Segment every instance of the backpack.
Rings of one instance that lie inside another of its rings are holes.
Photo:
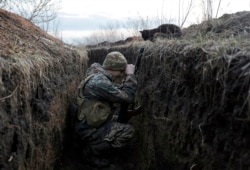
[[[104,122],[108,120],[108,119],[111,115],[111,108],[109,103],[107,102],[97,100],[93,99],[90,100],[85,98],[82,93],[86,84],[90,78],[94,76],[94,74],[91,74],[83,80],[81,82],[78,88],[77,100],[78,110],[77,116],[79,121],[86,119],[88,125],[92,127],[97,128],[101,126]]]

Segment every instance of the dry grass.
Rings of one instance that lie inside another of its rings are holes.
[[[15,169],[30,169],[34,170],[47,169],[53,169],[55,162],[58,158],[62,147],[64,120],[69,102],[75,95],[74,91],[78,84],[87,64],[87,55],[86,50],[72,47],[49,35],[28,21],[14,14],[0,10],[0,69],[0,106],[1,110],[0,131],[0,147],[5,149],[0,151],[1,158],[7,159],[11,158],[10,166]],[[0,158],[0,166],[5,163]],[[10,157],[10,153],[17,156]],[[5,134],[4,129],[9,129]]]

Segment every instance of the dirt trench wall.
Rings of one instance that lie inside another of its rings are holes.
[[[143,114],[135,118],[130,122],[134,124],[136,130],[136,136],[138,144],[133,153],[137,159],[136,166],[138,170],[144,169],[157,170],[169,169],[173,170],[200,169],[206,170],[223,169],[249,169],[250,149],[250,141],[249,102],[250,68],[249,64],[250,60],[250,49],[244,41],[239,42],[234,39],[223,41],[205,41],[201,42],[181,41],[171,41],[162,43],[133,45],[119,48],[102,49],[93,49],[89,52],[90,64],[95,61],[101,61],[109,51],[117,50],[123,53],[131,63],[141,47],[145,48],[140,68],[137,74],[139,85],[137,95],[136,103],[141,103],[145,110]]]
[[[5,56],[2,51],[0,58],[0,169],[17,170],[29,170],[54,169],[55,163],[60,159],[62,150],[64,134],[65,120],[68,104],[72,102],[75,92],[80,80],[79,80],[85,69],[87,56],[81,55],[76,51],[62,45],[51,44],[44,47],[47,52],[38,50],[32,53],[12,52]]]

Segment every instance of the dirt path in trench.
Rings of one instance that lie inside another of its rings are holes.
[[[64,134],[65,134],[63,144],[63,151],[61,160],[59,161],[54,169],[57,170],[112,170],[134,170],[138,169],[137,167],[139,160],[139,154],[138,149],[140,148],[138,138],[136,134],[134,138],[129,145],[124,148],[123,150],[116,153],[112,156],[110,166],[103,168],[98,168],[88,165],[88,163],[84,160],[87,159],[82,156],[82,151],[81,142],[78,137],[74,131],[74,127],[75,123],[74,120],[74,115],[70,114],[69,113],[66,117],[66,123],[67,125]],[[71,110],[70,110],[67,112],[75,112]]]
[[[101,168],[97,168],[87,164],[84,160],[85,158],[81,156],[81,151],[79,148],[69,147],[68,150],[64,152],[63,157],[61,162],[56,169],[57,170],[137,170],[136,165],[138,161],[137,156],[137,154],[133,152],[137,149],[133,148],[136,146],[132,144],[122,152],[118,153],[115,156],[114,154],[112,162],[109,167]]]

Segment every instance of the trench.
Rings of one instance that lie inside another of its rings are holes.
[[[249,168],[250,150],[249,96],[250,70],[249,64],[250,60],[250,49],[239,43],[232,44],[229,40],[228,44],[217,42],[210,43],[190,42],[186,40],[175,41],[175,40],[157,43],[145,42],[107,48],[96,48],[86,50],[88,60],[83,60],[79,54],[68,50],[64,55],[57,58],[48,57],[48,66],[38,69],[31,66],[30,71],[18,69],[18,62],[0,71],[2,87],[0,91],[3,97],[0,103],[0,133],[0,168],[4,170],[27,169],[53,169],[57,170],[78,169],[95,169],[84,163],[78,138],[74,133],[75,109],[72,104],[74,101],[75,91],[85,70],[91,63],[96,62],[102,63],[107,53],[111,51],[119,51],[124,54],[129,63],[134,63],[141,48],[145,48],[140,66],[136,74],[138,82],[135,103],[144,107],[143,113],[134,118],[129,122],[136,128],[135,138],[129,146],[119,156],[116,161],[116,166],[112,169],[141,170],[163,170],[167,169],[178,170],[201,169],[205,170],[220,169],[235,169],[244,170]],[[23,68],[22,61],[19,67]]]
[[[177,39],[157,40],[153,43],[149,41],[132,42],[124,45],[119,43],[114,46],[110,43],[100,44],[107,46],[85,49],[77,49],[47,34],[27,20],[9,12],[1,10],[1,27],[0,32],[2,37],[0,54],[0,170],[39,170],[94,169],[85,164],[79,147],[78,138],[74,134],[74,98],[77,87],[87,67],[94,62],[101,63],[108,52],[113,51],[120,51],[125,55],[129,63],[135,63],[136,57],[143,46],[144,52],[139,69],[136,74],[138,81],[138,89],[135,102],[144,108],[144,112],[131,120],[130,122],[136,129],[135,137],[130,146],[120,153],[116,162],[117,166],[105,169],[148,170],[163,170],[167,169],[176,170],[246,170],[250,169],[250,123],[249,119],[250,115],[250,59],[249,36],[249,12],[245,11],[232,14],[226,14],[217,19],[205,21],[198,25],[193,25],[183,31],[183,37]]]
[[[108,52],[117,50],[121,52],[126,56],[129,63],[134,63],[141,47],[145,48],[139,69],[137,73],[138,87],[136,102],[144,107],[144,112],[130,121],[134,126],[136,130],[136,136],[129,149],[119,155],[122,158],[116,162],[119,168],[135,170],[162,170],[168,169],[175,170],[201,169],[205,170],[218,169],[246,169],[250,166],[246,160],[249,156],[249,123],[248,119],[249,113],[249,94],[244,93],[249,90],[249,76],[245,74],[250,69],[247,64],[250,60],[248,50],[229,46],[221,47],[220,51],[216,54],[209,48],[204,49],[204,46],[175,45],[171,44],[153,44],[146,46],[127,46],[124,48],[102,48],[92,49],[88,51],[89,63],[97,62],[101,63]],[[71,139],[66,146],[73,146]],[[69,149],[71,154],[75,154],[71,149]],[[79,155],[78,158],[82,159]]]

